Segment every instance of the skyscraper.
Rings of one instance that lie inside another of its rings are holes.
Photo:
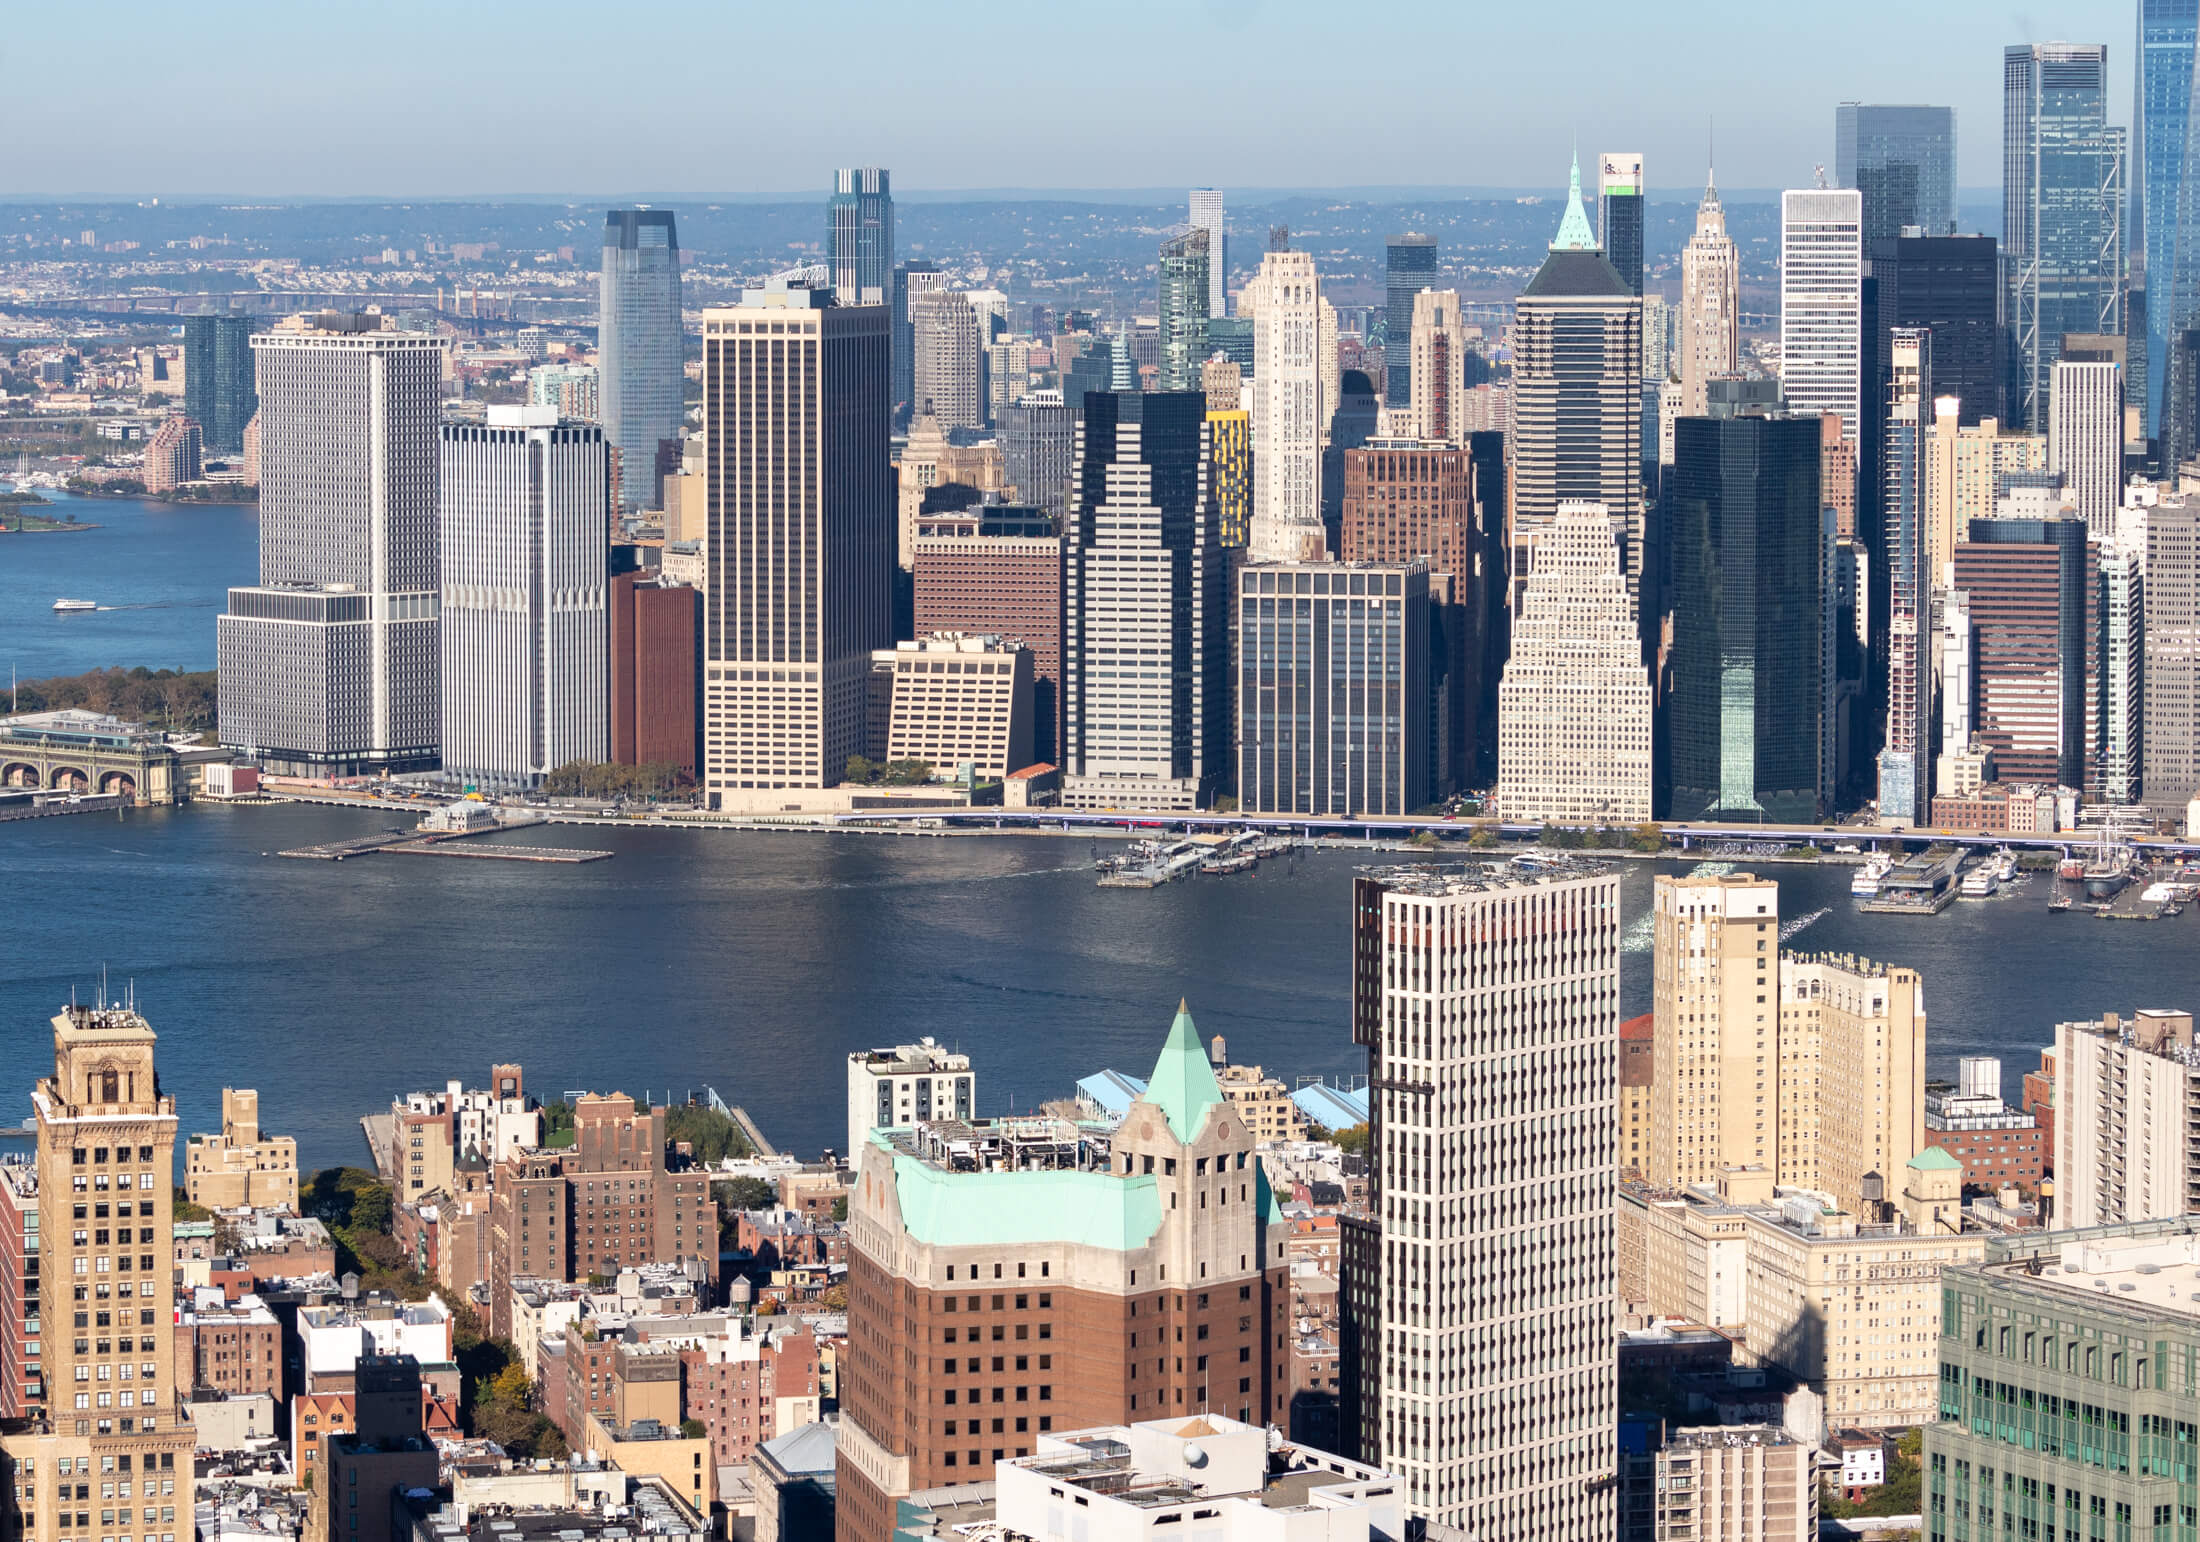
[[[1355,880],[1352,1034],[1370,1052],[1369,1199],[1365,1217],[1343,1222],[1339,1382],[1347,1444],[1405,1481],[1410,1511],[1475,1537],[1534,1537],[1543,1542],[1605,1542],[1615,1535],[1612,1486],[1615,1404],[1615,1229],[1619,990],[1619,878],[1608,873],[1539,882],[1491,880],[1444,868],[1399,868]]]
[[[1410,345],[1403,355],[1411,370],[1411,391],[1404,405],[1410,425],[1406,431],[1414,438],[1464,445],[1467,431],[1464,413],[1469,342],[1456,291],[1425,289],[1412,296]],[[1386,346],[1386,358],[1396,355]]]
[[[984,349],[980,317],[963,292],[944,288],[913,292],[909,299],[913,350],[911,418],[932,417],[942,430],[955,427],[979,427],[985,424]]]
[[[1992,751],[2001,780],[2084,788],[2090,756],[2088,663],[2096,644],[2089,621],[2093,578],[2084,520],[2058,517],[1974,519],[1953,552],[1953,586],[1967,595],[1973,642],[1973,707],[1977,735]]]
[[[1957,169],[1955,114],[1951,107],[1861,104],[1850,102],[1837,105],[1835,169],[1836,186],[1861,192],[1865,251],[1873,251],[1881,241],[1898,238],[1911,226],[1927,237],[1955,234],[1957,218]]]
[[[1204,399],[1200,393],[1093,392],[1086,397],[1066,531],[1063,799],[1072,806],[1192,809],[1209,803],[1228,767],[1228,609],[1224,560],[1213,511]]]
[[[888,304],[895,251],[894,209],[888,170],[875,167],[837,168],[829,208],[827,260],[836,297],[843,306]]]
[[[255,368],[250,342],[252,317],[203,315],[183,318],[185,415],[201,425],[205,451],[218,453],[242,451],[244,428],[258,408]]]
[[[1164,391],[1198,390],[1207,354],[1206,343],[1210,282],[1210,232],[1196,226],[1170,237],[1161,246],[1158,267],[1158,306],[1160,353],[1159,388]]]
[[[2124,227],[2126,131],[2107,122],[2107,48],[2102,45],[2045,44],[2012,45],[2005,50],[2002,256],[2010,283],[2005,316],[2011,333],[2009,416],[2017,425],[2037,430],[2045,423],[2051,371],[2064,334],[2121,334],[2124,329]]]
[[[1693,234],[1682,252],[1680,339],[1677,373],[1682,383],[1680,416],[1701,416],[1707,411],[1707,383],[1712,377],[1733,373],[1739,366],[1739,273],[1737,251],[1727,231],[1724,212],[1712,175],[1707,177],[1707,186],[1698,210]]]
[[[1386,375],[1383,405],[1394,408],[1407,406],[1411,399],[1412,362],[1409,348],[1416,294],[1436,283],[1438,247],[1435,237],[1420,233],[1404,233],[1392,237],[1386,245],[1386,294],[1384,356]]]
[[[1735,412],[1716,399],[1722,388],[1714,383],[1712,416],[1680,419],[1666,531],[1668,584],[1673,620],[1666,711],[1671,783],[1670,817],[1683,820],[1810,822],[1820,817],[1833,791],[1822,784],[1825,686],[1823,575],[1828,559],[1821,515],[1818,418]]]
[[[1060,523],[1066,515],[1068,491],[1074,464],[1074,421],[1059,389],[1028,390],[1004,411],[1001,430],[1004,475],[1020,500],[1043,510]]]
[[[1887,678],[1887,723],[1879,765],[1879,814],[1884,823],[1917,825],[1928,821],[1932,788],[1933,650],[1927,514],[1928,447],[1933,396],[1931,331],[1904,328],[1892,333],[1884,442],[1884,562],[1888,573]]]
[[[1641,660],[1635,608],[1619,565],[1620,551],[1608,511],[1600,505],[1568,502],[1537,535],[1498,694],[1498,805],[1505,818],[1625,826],[1649,820],[1652,806],[1652,735],[1650,682]]]
[[[1781,382],[1791,410],[1800,413],[1832,412],[1840,415],[1848,438],[1854,439],[1861,401],[1863,248],[1861,242],[1861,194],[1853,190],[1786,190],[1782,200],[1781,296]]]
[[[1637,296],[1643,294],[1645,261],[1645,212],[1646,192],[1643,157],[1639,152],[1605,152],[1600,158],[1600,186],[1599,239],[1606,256]]]
[[[1237,783],[1240,808],[1256,813],[1405,815],[1431,802],[1429,570],[1416,560],[1396,565],[1329,563],[1262,564],[1245,567],[1237,574]]]
[[[491,407],[485,424],[451,423],[441,427],[440,623],[443,768],[474,784],[500,789],[532,789],[549,772],[571,762],[608,760],[608,450],[600,427],[560,421],[555,407]]]
[[[2086,349],[2084,357],[2075,356],[2076,343],[2069,339],[2051,372],[2048,432],[2048,467],[2062,477],[2065,495],[2073,500],[2093,540],[2105,543],[2113,537],[2123,486],[2123,441],[2125,406],[2125,371],[2121,361]]]
[[[32,1088],[41,1290],[45,1406],[40,1416],[0,1432],[0,1533],[14,1539],[43,1539],[71,1531],[60,1510],[74,1473],[90,1506],[94,1471],[107,1486],[101,1503],[136,1539],[192,1536],[195,1437],[185,1406],[189,1388],[176,1386],[173,1211],[176,1108],[156,1076],[154,1032],[136,1009],[71,1003],[53,1018],[53,1071]]]
[[[1875,382],[1871,401],[1884,391],[1890,337],[1896,327],[1929,328],[1933,334],[1935,395],[1958,398],[1960,423],[1967,426],[2001,417],[2001,399],[2006,380],[2006,334],[2000,322],[2001,279],[1996,240],[1988,235],[1896,237],[1866,248],[1873,269],[1867,288],[1867,379]]]
[[[913,398],[914,347],[910,306],[911,297],[929,289],[945,287],[947,277],[938,271],[937,264],[928,259],[912,259],[895,267],[892,276],[891,305],[892,366],[891,389],[896,428],[905,425],[910,415]]]
[[[2140,259],[2132,280],[2145,291],[2146,433],[2161,432],[2165,385],[2174,338],[2189,326],[2196,307],[2191,289],[2180,287],[2179,278],[2200,271],[2200,205],[2191,204],[2184,191],[2191,132],[2196,48],[2200,35],[2200,0],[2139,0],[2134,126],[2138,164],[2132,177],[2130,251]]]
[[[2200,505],[2181,497],[2161,500],[2145,511],[2145,553],[2142,793],[2149,808],[2175,817],[2200,790]]]
[[[1223,190],[1216,188],[1195,188],[1190,191],[1188,201],[1188,224],[1208,232],[1208,314],[1210,318],[1221,318],[1227,315],[1228,303],[1227,279],[1228,257],[1227,232]]]
[[[1255,350],[1252,395],[1254,497],[1250,551],[1258,561],[1319,561],[1326,555],[1321,510],[1321,443],[1327,412],[1323,398],[1320,342],[1322,303],[1313,257],[1301,251],[1270,250],[1241,295],[1240,309],[1253,317]]]
[[[232,589],[218,628],[221,742],[261,755],[271,769],[306,775],[351,775],[434,768],[439,734],[438,511],[441,340],[433,335],[376,330],[379,317],[337,317],[316,328],[268,332],[253,338],[261,390],[260,583]]]
[[[627,209],[607,213],[601,266],[598,335],[599,404],[605,437],[619,455],[618,507],[627,511],[655,508],[660,495],[655,470],[660,443],[680,438],[684,414],[684,332],[676,223],[671,210]]]
[[[1525,550],[1553,525],[1563,504],[1595,503],[1607,510],[1630,595],[1638,594],[1644,553],[1640,461],[1640,308],[1638,298],[1598,248],[1584,207],[1577,161],[1572,168],[1569,205],[1543,264],[1517,300],[1514,330],[1514,505],[1510,539],[1515,584],[1530,571]]]
[[[747,290],[741,305],[705,313],[704,417],[709,488],[705,622],[705,788],[712,808],[739,808],[762,789],[833,787],[866,744],[865,695],[873,650],[892,643],[892,575],[896,560],[895,503],[889,457],[888,322],[885,307],[836,307],[824,290]]]

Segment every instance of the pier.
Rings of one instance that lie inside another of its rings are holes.
[[[473,836],[496,833],[498,826],[460,831],[430,832],[392,830],[373,835],[278,851],[276,855],[287,858],[339,861],[378,853],[428,855],[540,863],[573,864],[605,860],[616,854],[607,850],[501,844],[473,846],[458,844]]]

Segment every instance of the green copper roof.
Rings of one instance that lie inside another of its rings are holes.
[[[1549,247],[1553,251],[1593,251],[1601,249],[1588,219],[1583,201],[1578,156],[1576,151],[1572,165],[1569,204],[1556,236]]]
[[[1182,1000],[1142,1100],[1162,1110],[1176,1139],[1187,1143],[1194,1139],[1208,1109],[1225,1102],[1206,1052],[1201,1045],[1186,1003]]]
[[[1963,1165],[1940,1147],[1928,1147],[1909,1160],[1906,1166],[1923,1171],[1935,1171],[1958,1170]]]
[[[1146,1246],[1160,1226],[1162,1215],[1156,1180],[1150,1176],[1120,1176],[1104,1171],[1054,1170],[950,1173],[898,1152],[894,1156],[895,1185],[903,1223],[910,1237],[934,1246],[1001,1246],[1051,1242],[1125,1250]]]

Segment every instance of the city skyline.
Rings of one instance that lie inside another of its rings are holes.
[[[741,188],[803,194],[824,185],[832,166],[875,160],[888,145],[902,197],[924,188],[1103,187],[1138,165],[1148,186],[1536,186],[1551,145],[1568,139],[1639,146],[1659,189],[1683,187],[1705,157],[1710,115],[1728,121],[1723,181],[1734,188],[1807,185],[1814,164],[1834,165],[1834,107],[1846,100],[1953,105],[1958,116],[1960,187],[1997,183],[1999,46],[2062,39],[2110,46],[2112,120],[2129,124],[2134,26],[2125,4],[2076,4],[2016,17],[1973,0],[1916,14],[1879,1],[1845,13],[1758,13],[1647,30],[1613,0],[1590,0],[1573,20],[1583,35],[1627,25],[1633,78],[1663,85],[1603,109],[1549,89],[1530,72],[1493,71],[1480,90],[1456,91],[1451,59],[1533,57],[1550,45],[1545,22],[1529,13],[1452,14],[1430,6],[1398,18],[1421,42],[1385,73],[1385,94],[1414,129],[1373,157],[1358,126],[1364,102],[1291,25],[1248,27],[1231,11],[1208,4],[1186,25],[1237,55],[1241,66],[1219,81],[1198,46],[1149,55],[1136,25],[1082,38],[1093,68],[1129,96],[1133,120],[1167,111],[1173,131],[1144,145],[1082,140],[1066,119],[1003,138],[986,121],[923,112],[943,72],[967,67],[966,29],[870,6],[871,65],[842,80],[830,125],[801,110],[804,86],[765,80],[733,102],[709,88],[706,59],[795,37],[793,16],[718,17],[699,9],[678,21],[684,45],[668,56],[641,30],[572,47],[573,28],[499,4],[436,22],[439,53],[396,81],[331,62],[308,72],[280,67],[316,42],[295,26],[246,26],[258,6],[232,5],[241,25],[209,29],[204,54],[125,6],[105,44],[125,73],[157,79],[182,67],[251,81],[251,93],[211,90],[178,100],[162,137],[150,141],[125,120],[84,122],[45,148],[34,174],[6,196],[121,192],[168,197],[220,193],[352,195],[396,189],[424,197],[562,187]],[[530,106],[568,86],[583,101],[605,74],[630,68],[653,78],[653,113],[552,142],[512,134]],[[1064,23],[1048,13],[988,17],[998,57],[1043,57],[1063,44]],[[65,12],[23,17],[13,36],[23,59],[66,55],[75,45]],[[22,72],[29,121],[68,115],[68,71]],[[315,129],[371,102],[381,128],[372,138]],[[492,48],[501,65],[493,80],[466,74],[465,62]],[[1881,50],[1878,21],[1900,22],[1910,47]],[[1765,57],[1781,59],[1777,90],[1750,72]],[[287,118],[293,131],[274,137],[249,131],[270,118]]]

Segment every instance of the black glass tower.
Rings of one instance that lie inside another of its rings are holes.
[[[1434,237],[1416,232],[1393,236],[1386,246],[1386,297],[1384,354],[1386,373],[1384,405],[1394,407],[1410,406],[1410,337],[1415,295],[1436,283],[1438,245]]]
[[[1599,235],[1607,258],[1637,296],[1644,292],[1646,191],[1643,182],[1643,159],[1639,154],[1606,152],[1600,159]]]
[[[1914,226],[1927,236],[1953,235],[1957,221],[1955,116],[1952,107],[1842,103],[1836,109],[1836,183],[1862,192],[1862,233],[1866,251]]]
[[[251,318],[236,316],[191,316],[184,319],[185,413],[200,425],[203,448],[209,452],[236,452],[242,450],[244,429],[258,409],[254,358],[250,346]]]
[[[1823,595],[1824,533],[1819,493],[1819,418],[1732,414],[1714,381],[1711,417],[1678,419],[1667,535],[1673,634],[1665,712],[1670,818],[1801,823],[1819,819],[1828,795],[1824,782],[1827,614]]]

